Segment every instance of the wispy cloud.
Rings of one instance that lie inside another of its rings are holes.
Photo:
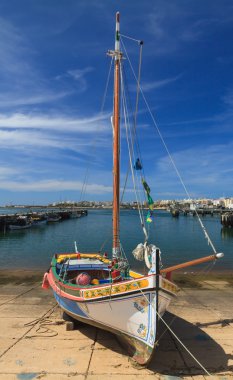
[[[88,87],[86,76],[86,75],[94,70],[94,68],[89,66],[88,67],[81,69],[77,69],[69,70],[64,74],[56,76],[56,80],[62,81],[64,82],[66,80],[73,79],[76,83],[77,81],[76,91],[78,90],[79,93],[86,91],[86,90]]]
[[[19,113],[15,113],[10,115],[0,114],[0,128],[17,129],[33,129],[50,130],[72,132],[81,132],[87,134],[93,133],[95,131],[101,132],[109,128],[110,121],[110,116],[107,114],[101,114],[94,115],[90,117],[69,117],[64,115],[58,116],[42,114],[33,114]]]
[[[8,178],[15,175],[16,174],[17,174],[20,172],[16,169],[8,166],[6,167],[1,167],[0,170],[0,178],[1,180],[7,178]]]
[[[211,196],[214,192],[220,196],[233,186],[233,178],[231,174],[232,166],[231,167],[233,142],[230,142],[224,145],[220,144],[207,146],[203,145],[195,146],[191,148],[177,152],[172,154],[172,157],[185,184],[190,194]],[[173,166],[168,157],[163,157],[158,162],[155,168],[154,178],[159,185],[159,189],[166,192],[172,190],[175,194],[174,190],[176,189],[178,195],[182,188],[185,195],[185,191],[175,171]]]
[[[45,75],[37,63],[37,57],[39,53],[31,42],[28,35],[23,34],[22,30],[8,20],[4,19],[0,16],[0,25],[2,32],[0,36],[0,78],[1,82],[0,95],[0,108],[38,105],[56,102],[73,94],[78,89],[67,83],[60,84],[51,77]],[[75,74],[79,84],[79,91],[83,92],[88,87],[84,75],[92,69],[90,67],[79,71],[71,70],[67,76],[74,78]]]
[[[3,189],[13,191],[18,191],[22,192],[27,191],[34,191],[53,192],[58,190],[61,191],[69,190],[72,191],[77,191],[82,189],[83,183],[79,181],[71,181],[52,179],[47,180],[35,181],[30,182],[8,181],[1,181],[0,188]],[[107,186],[96,184],[89,184],[86,188],[86,192],[90,194],[103,194],[112,192],[112,186]]]
[[[174,82],[175,82],[181,78],[183,74],[182,74],[177,75],[177,76],[164,79],[157,81],[147,82],[143,82],[141,86],[143,91],[146,92],[166,86]]]
[[[69,173],[72,177],[72,171],[80,173],[94,160],[94,164],[95,168],[101,167],[103,169],[106,165],[105,159],[110,153],[112,132],[110,122],[106,115],[95,115],[89,118],[75,118],[63,116],[59,117],[54,117],[47,115],[33,115],[18,114],[10,116],[1,115],[0,120],[0,159],[1,167],[8,164],[13,166],[15,162],[21,162],[22,169],[27,173],[33,167],[33,176],[39,171],[46,171],[48,175],[63,172]]]
[[[21,92],[11,93],[12,92],[7,92],[3,94],[0,94],[0,108],[12,107],[19,106],[27,106],[32,105],[45,104],[56,101],[57,100],[62,99],[72,94],[72,91],[62,91],[59,93],[49,91],[46,89],[42,90],[41,88],[40,93],[37,93],[37,89],[36,89],[32,91],[32,94],[30,90],[26,95],[25,93],[23,97]]]
[[[149,17],[144,21],[148,32],[152,34],[154,38],[153,45],[157,54],[172,54],[182,48],[184,44],[191,44],[197,41],[210,38],[210,31],[217,26],[220,28],[228,24],[232,23],[233,17],[232,9],[228,8],[228,15],[224,10],[224,6],[220,11],[220,7],[217,7],[215,2],[202,3],[201,7],[193,3],[182,1],[177,2],[171,1],[166,2],[159,0],[152,8]]]
[[[98,60],[105,48],[111,48],[110,38],[114,36],[114,5],[107,7],[103,0],[91,1],[92,13],[89,5],[72,0],[67,6],[62,0],[56,8],[46,2],[25,6],[15,2],[15,7],[1,7],[0,27],[2,32],[0,36],[0,179],[1,199],[11,191],[20,192],[21,199],[30,197],[29,193],[42,192],[45,200],[48,191],[50,199],[59,189],[67,193],[81,188],[87,164],[95,168],[90,176],[92,182],[88,189],[89,193],[100,198],[105,193],[110,199],[112,162],[111,154],[112,144],[112,129],[110,121],[110,113],[98,114],[95,107],[103,93],[107,67]],[[216,58],[230,62],[230,37],[232,30],[233,6],[219,5],[215,1],[201,2],[156,0],[153,4],[139,1],[126,5],[122,21],[122,33],[137,38],[142,38],[146,41],[143,58],[142,87],[145,93],[150,92],[149,104],[155,105],[161,131],[172,150],[173,157],[188,188],[192,188],[192,194],[225,192],[233,187],[231,166],[233,99],[231,88],[232,81],[229,63],[223,67],[229,70],[226,74]],[[138,112],[138,136],[144,140],[139,142],[144,167],[151,187],[155,189],[155,194],[174,197],[185,193],[175,176],[172,166],[164,156],[163,146],[157,147],[158,140],[149,127],[151,122],[143,110]],[[128,40],[130,56],[135,67],[137,57]],[[106,106],[112,108],[112,100],[107,93]],[[121,169],[126,171],[123,148]],[[126,145],[124,131],[121,135],[122,148]],[[92,84],[91,92],[87,95],[88,84]],[[127,76],[127,60],[125,60],[125,72]],[[98,75],[93,76],[98,67]]]
[[[19,81],[21,75],[25,76],[25,80],[29,75],[30,78],[32,74],[28,69],[30,68],[29,62],[23,58],[28,54],[33,55],[33,50],[26,38],[22,35],[21,31],[10,22],[0,17],[0,28],[1,26],[0,45],[1,53],[0,58],[0,62],[1,76],[6,75],[8,79],[13,75],[17,75]],[[28,76],[26,76],[27,72]]]
[[[229,111],[233,111],[233,89],[229,89],[225,95],[224,94],[223,100],[226,105],[227,106]]]
[[[93,155],[101,150],[102,154],[97,156],[94,161],[95,168],[106,166],[105,160],[105,156],[109,151],[111,146],[110,139],[112,132],[109,115],[103,114],[98,114],[91,117],[73,117],[64,115],[36,114],[30,114],[22,113],[9,115],[0,114],[0,166],[9,168],[13,165],[13,169],[17,162],[20,166],[17,170],[25,176],[29,173],[29,178],[33,178],[36,172],[38,178],[38,172],[44,174],[46,179],[48,177],[53,177],[62,173],[69,173],[70,176],[79,174],[83,178],[83,172],[93,159]],[[5,178],[5,183],[8,183],[11,176],[12,170],[7,171],[7,168],[3,173],[8,174]],[[26,182],[24,177],[22,183]]]
[[[68,72],[67,73],[76,80],[80,81],[83,80],[84,76],[88,73],[94,70],[94,68],[92,67],[87,67],[83,69],[68,70]]]
[[[0,130],[0,147],[2,152],[10,149],[12,153],[15,152],[22,156],[21,158],[26,156],[33,158],[50,158],[50,160],[58,159],[59,161],[65,158],[62,151],[67,155],[67,150],[74,155],[77,154],[82,154],[87,158],[93,156],[93,147],[104,150],[109,150],[109,141],[105,138],[92,138],[69,136],[62,134],[54,135],[50,133],[45,133],[41,131],[27,131],[23,130],[9,131],[4,131]],[[60,151],[60,156],[59,158],[58,151]]]

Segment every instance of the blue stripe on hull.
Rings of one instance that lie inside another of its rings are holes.
[[[77,302],[61,297],[55,292],[54,291],[54,295],[56,300],[61,308],[62,308],[68,312],[70,312],[74,315],[79,316],[83,318],[89,319],[89,316],[86,314],[84,312],[79,306]]]

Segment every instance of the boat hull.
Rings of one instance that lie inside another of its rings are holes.
[[[9,229],[12,230],[21,230],[28,229],[32,227],[32,224],[28,224],[24,225],[9,225]]]
[[[155,291],[142,293],[129,296],[119,297],[113,300],[109,299],[103,301],[91,302],[77,302],[60,296],[54,291],[54,295],[60,307],[69,315],[75,319],[100,328],[111,332],[122,337],[128,342],[130,354],[141,364],[147,363],[150,358],[154,345],[156,337],[156,301],[157,297]]]
[[[135,361],[142,365],[146,365],[150,361],[156,342],[157,326],[159,317],[163,315],[169,304],[172,297],[177,295],[178,287],[174,284],[153,271],[144,276],[138,273],[130,271],[128,276],[115,280],[110,260],[97,254],[69,253],[70,254],[55,254],[51,264],[50,270],[45,274],[42,287],[46,289],[50,286],[53,289],[55,298],[60,307],[69,315],[75,319],[111,332],[117,335],[126,343],[129,354]],[[98,284],[90,284],[90,278],[95,278],[99,276]],[[79,280],[80,274],[84,276],[86,284],[80,285]],[[112,278],[109,280],[109,271],[112,270]],[[159,254],[155,263],[158,267]]]
[[[52,284],[55,298],[60,307],[70,316],[74,319],[111,332],[117,335],[127,348],[129,354],[135,361],[141,365],[146,365],[150,361],[156,341],[156,336],[158,319],[158,315],[162,316],[169,305],[172,295],[157,289],[150,286],[154,281],[153,275],[148,278],[148,288],[143,289],[130,293],[126,292],[118,295],[114,294],[111,296],[95,300],[94,294],[92,300],[76,300],[74,296],[70,297],[70,294],[65,292]],[[98,292],[98,289],[94,291]]]

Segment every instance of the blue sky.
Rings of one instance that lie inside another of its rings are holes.
[[[170,152],[192,197],[210,197],[233,196],[233,167],[232,162],[233,140],[233,5],[232,1],[162,0],[154,1],[52,0],[0,0],[0,7],[0,182],[0,204],[12,203],[17,204],[33,203],[42,204],[62,200],[79,200],[86,168],[90,168],[86,198],[90,200],[108,200],[112,199],[111,186],[111,173],[112,169],[111,148],[112,129],[110,121],[112,102],[111,98],[112,88],[108,91],[104,111],[100,112],[110,61],[105,52],[114,48],[115,11],[121,11],[121,34],[144,40],[142,76],[142,88]],[[141,97],[138,130],[145,173],[154,199],[170,199],[187,197],[179,181],[150,118],[145,112],[146,108]],[[138,55],[138,46],[132,41],[123,39],[136,70]],[[127,164],[126,156],[122,155],[122,183],[125,175]],[[133,200],[132,185],[131,181],[124,200]],[[129,80],[129,93],[134,85]]]

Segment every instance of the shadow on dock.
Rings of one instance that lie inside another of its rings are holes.
[[[193,324],[171,313],[167,312],[164,317],[169,326],[172,322],[171,328],[183,343],[208,372],[212,374],[218,373],[221,371],[228,371],[231,369],[228,365],[228,360],[233,359],[233,355],[227,355],[221,346],[210,336],[206,332],[202,330],[198,324]],[[207,375],[204,371],[169,331],[165,328],[162,323],[159,324],[158,335],[158,346],[154,353],[150,364],[148,368],[154,372],[172,376],[177,375],[177,376],[186,375],[190,376],[199,375]],[[215,320],[215,322],[221,326],[221,322]]]
[[[212,375],[224,371],[228,371],[232,370],[232,366],[228,366],[228,360],[233,359],[233,355],[226,355],[222,347],[205,332],[199,327],[210,327],[205,324],[204,326],[191,323],[171,313],[167,312],[164,317],[165,320],[179,338],[195,357]],[[162,322],[160,322],[158,332],[158,344],[154,351],[151,361],[147,367],[148,371],[158,374],[173,376],[182,376],[207,375],[204,371],[185,350],[169,331],[165,328]],[[84,335],[90,339],[93,335],[93,330],[96,330],[96,342],[105,348],[122,355],[128,356],[126,349],[118,340],[116,336],[109,332],[78,322],[75,327]],[[220,327],[228,326],[229,323],[224,324],[220,321],[215,320],[213,324]],[[132,365],[139,369],[143,368],[130,359]]]

